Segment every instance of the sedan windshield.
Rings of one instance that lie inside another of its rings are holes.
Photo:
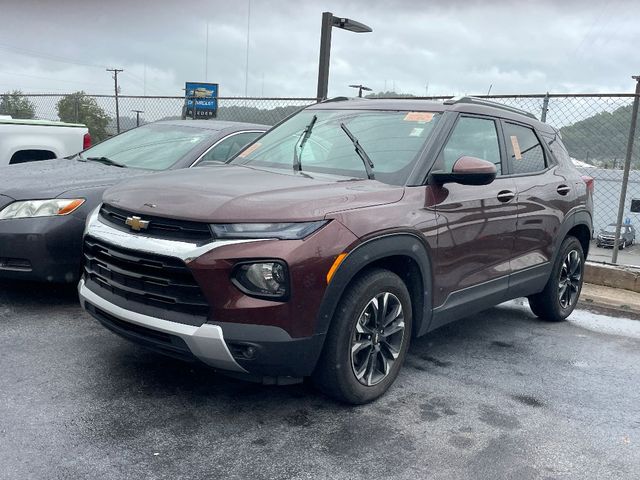
[[[216,132],[209,129],[168,124],[149,124],[128,131],[107,140],[82,152],[80,157],[89,160],[94,160],[126,167],[154,170],[165,170],[172,166],[191,150],[203,143],[206,139],[212,137]]]
[[[389,184],[402,185],[407,181],[420,152],[433,130],[439,118],[439,114],[428,112],[346,110],[329,110],[312,109],[303,111],[269,132],[239,154],[231,163],[277,169],[293,174],[298,170],[304,173],[320,173],[344,176],[351,178],[372,178]]]

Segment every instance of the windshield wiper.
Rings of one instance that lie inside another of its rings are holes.
[[[293,168],[294,172],[299,172],[302,170],[301,163],[301,158],[298,152],[298,147],[301,153],[304,146],[306,142],[310,136],[313,128],[317,120],[317,116],[314,114],[309,124],[305,128],[299,139],[294,146],[294,151]]]
[[[115,161],[107,157],[102,156],[100,157],[88,157],[84,160],[99,162],[104,164],[118,167],[122,168],[126,168],[126,165],[123,164]]]
[[[368,179],[372,180],[376,178],[373,171],[374,165],[372,161],[357,139],[347,127],[344,123],[340,123],[341,128],[349,138],[353,144],[356,152],[361,159],[365,168],[367,175]]]

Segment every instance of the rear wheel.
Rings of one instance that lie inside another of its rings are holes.
[[[387,270],[377,269],[368,271],[350,285],[339,304],[326,339],[324,349],[313,376],[313,380],[322,391],[340,401],[353,404],[366,404],[382,395],[396,379],[409,347],[412,323],[411,300],[404,282],[395,274]]]
[[[552,321],[563,321],[571,314],[577,303],[583,283],[584,265],[584,256],[581,244],[575,237],[569,236],[563,242],[549,279],[544,289],[541,293],[528,297],[529,302],[532,312],[541,319]]]

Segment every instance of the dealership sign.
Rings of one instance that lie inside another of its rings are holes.
[[[202,83],[186,82],[185,87],[185,116],[188,118],[212,118],[216,117],[218,105],[218,84],[214,83]]]

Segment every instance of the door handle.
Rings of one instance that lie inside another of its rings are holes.
[[[557,187],[557,192],[561,195],[567,195],[570,191],[570,187],[564,184]]]
[[[505,203],[510,201],[515,197],[515,193],[513,191],[507,190],[502,190],[504,191],[500,191],[497,195],[497,199],[501,202]]]

